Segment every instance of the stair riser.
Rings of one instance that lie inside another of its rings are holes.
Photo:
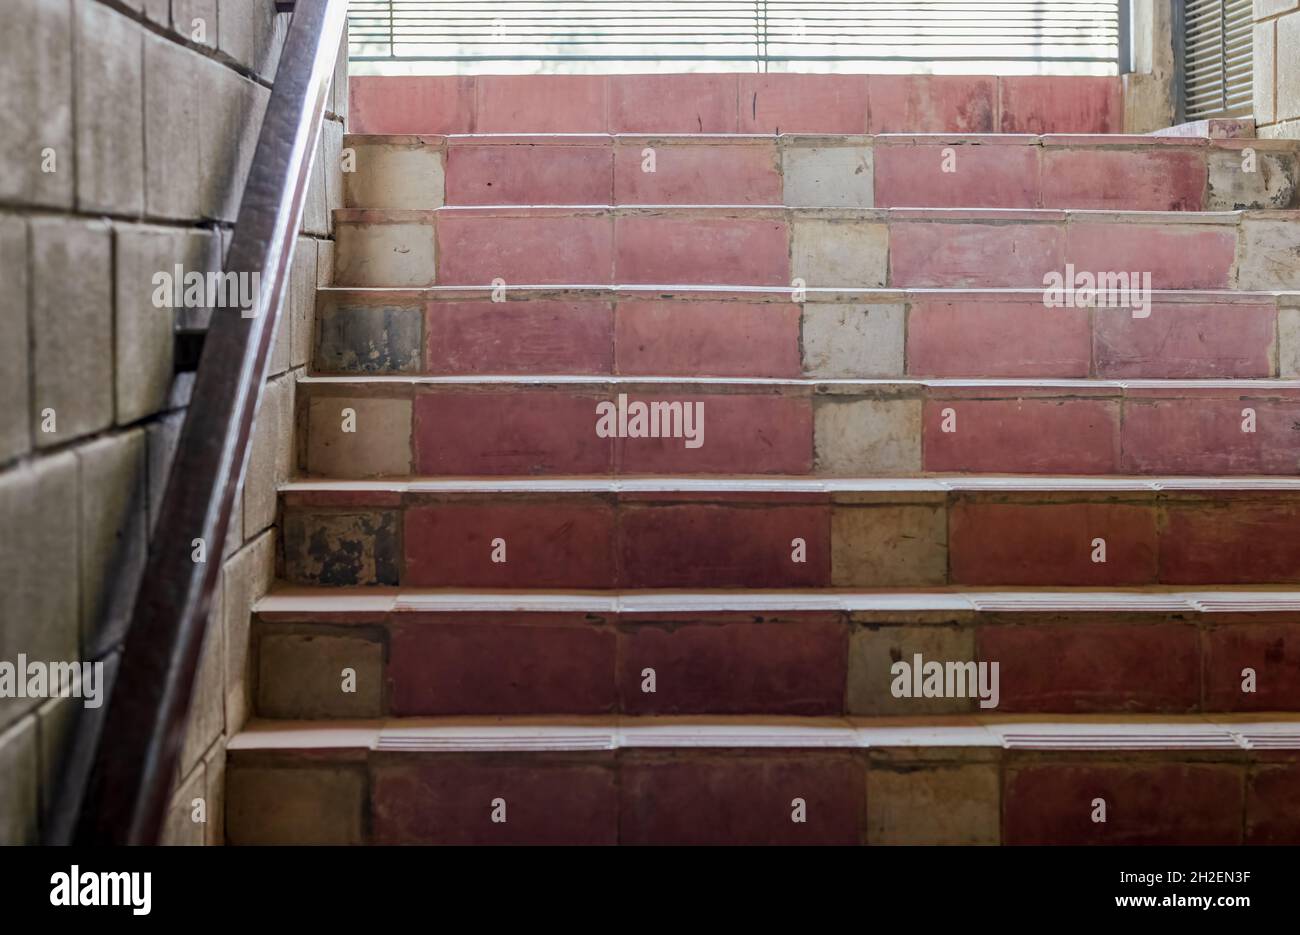
[[[1296,201],[1298,167],[1295,144],[1282,141],[1202,141],[1125,137],[1106,144],[1049,137],[983,138],[880,137],[695,139],[642,137],[473,139],[351,136],[344,143],[356,153],[356,171],[344,174],[345,207],[369,209],[432,209],[447,205],[785,205],[795,207],[1047,208],[1178,211],[1291,208]]]
[[[639,750],[581,753],[345,753],[271,757],[244,752],[229,757],[226,837],[231,844],[302,843],[445,844],[777,844],[1275,844],[1300,842],[1293,801],[1300,768],[1291,754],[1212,755],[1180,752],[1107,754],[1011,752],[988,747],[938,750]],[[1106,799],[1107,821],[1093,822],[1098,797]],[[803,799],[805,822],[791,821],[795,799]],[[493,810],[504,801],[506,821],[493,822]]]
[[[367,134],[568,133],[782,133],[856,134],[900,132],[1015,133],[1119,133],[1124,129],[1121,83],[1116,77],[739,74],[686,75],[409,77],[353,77],[350,82],[350,130]]]
[[[800,384],[773,390],[738,385],[630,384],[537,387],[487,384],[472,388],[389,382],[360,387],[313,382],[300,388],[300,426],[305,427],[301,467],[309,474],[328,477],[684,474],[895,475],[925,471],[1049,474],[1294,475],[1300,467],[1300,390],[1292,387],[1237,389],[1006,387],[956,387],[928,384],[829,385],[834,394]],[[661,437],[627,437],[637,428],[633,403],[680,405],[656,421]],[[625,397],[626,426],[619,426],[619,397]]]
[[[1043,288],[1050,274],[1063,275],[1069,263],[1078,272],[1149,274],[1152,289],[1214,289],[1283,290],[1300,288],[1300,270],[1291,254],[1300,226],[1294,216],[1070,214],[1045,212],[993,217],[976,211],[945,211],[749,208],[577,208],[442,209],[435,211],[336,211],[336,281],[341,286],[418,288],[439,285],[648,284],[790,286],[857,288]]]
[[[318,374],[532,375],[559,374],[808,378],[966,377],[1148,379],[1260,378],[1300,376],[1300,309],[1278,307],[1273,299],[1252,297],[1216,302],[1154,300],[1148,317],[1134,319],[1131,309],[1045,308],[1039,295],[898,296],[897,301],[792,303],[778,294],[759,301],[740,299],[545,296],[501,303],[482,298],[428,299],[417,293],[320,292],[314,363]]]
[[[1280,584],[1300,583],[1300,540],[1292,534],[1300,514],[1300,500],[1290,493],[1186,494],[1016,494],[1000,493],[841,495],[750,494],[474,495],[436,498],[415,494],[290,494],[282,510],[284,578],[303,585],[501,588],[747,588],[1005,586],[1102,586]],[[1096,539],[1105,539],[1105,562],[1100,560]]]
[[[497,715],[609,715],[926,716],[968,714],[1235,713],[1300,709],[1300,615],[1277,614],[1198,622],[1184,615],[927,615],[910,625],[894,617],[827,613],[672,615],[425,613],[407,611],[394,614],[328,614],[315,619],[264,613],[255,628],[259,716],[292,719]],[[958,697],[896,697],[892,691],[899,659],[912,665],[918,653],[926,663],[997,663],[997,681],[981,686],[972,684]],[[1242,671],[1248,667],[1256,671],[1257,692],[1242,693]],[[343,669],[356,673],[356,692],[341,691]]]

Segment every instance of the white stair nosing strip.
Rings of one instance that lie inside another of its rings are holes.
[[[537,138],[570,140],[576,138],[607,139],[614,135],[607,132],[595,131],[586,132],[541,132],[523,133],[511,132],[427,134],[431,136],[440,136],[449,140],[471,139],[470,140],[484,139],[488,140]],[[376,134],[374,135],[381,138],[390,134]],[[1189,139],[1197,139],[1194,137],[1178,137]],[[403,134],[391,134],[396,137]]]
[[[1155,730],[1133,729],[1086,733],[1078,730],[1062,730],[1060,725],[1044,725],[1042,729],[1031,731],[994,731],[1001,736],[1004,748],[1010,750],[1050,750],[1057,749],[1103,751],[1110,750],[1229,750],[1242,748],[1241,742],[1229,732],[1202,728],[1190,729],[1176,734],[1162,733]]]
[[[787,596],[769,602],[762,595],[737,592],[722,600],[701,596],[695,600],[688,594],[673,597],[650,594],[621,596],[617,604],[617,612],[621,614],[638,615],[729,612],[842,612],[844,601],[836,594],[815,594]]]
[[[619,603],[616,598],[565,594],[530,596],[526,600],[505,595],[484,596],[481,600],[472,595],[421,596],[407,594],[398,596],[394,603],[393,612],[417,612],[462,613],[489,612],[615,614]]]
[[[804,493],[1021,492],[1115,492],[1300,490],[1300,477],[1283,475],[1271,476],[1172,477],[1057,475],[984,475],[958,476],[940,474],[914,477],[820,477],[813,475],[725,476],[673,475],[651,476],[627,475],[412,478],[399,480],[294,479],[279,484],[280,493],[342,492],[347,493],[553,493],[558,492],[627,493]]]
[[[375,750],[402,752],[487,752],[496,750],[526,752],[607,751],[617,749],[617,731],[615,722],[595,726],[515,724],[420,724],[406,725],[390,721],[380,730]]]
[[[1203,613],[1235,613],[1265,610],[1272,612],[1300,612],[1300,591],[1274,590],[1244,590],[1240,591],[1199,591],[1189,592],[1184,595],[1195,609]]]
[[[1240,747],[1240,743],[1224,726],[1214,723],[1204,716],[1193,716],[1175,721],[1093,720],[1015,721],[989,723],[989,730],[1000,736],[1006,749],[1081,747],[1091,749],[1130,749],[1201,748],[1224,749]]]
[[[1226,476],[1215,478],[1188,478],[1162,479],[1156,482],[1156,489],[1162,491],[1185,491],[1194,492],[1206,490],[1278,490],[1295,489],[1298,478],[1279,475],[1271,478],[1241,477]]]
[[[1194,608],[1203,613],[1221,613],[1300,612],[1300,599],[1282,601],[1282,600],[1264,603],[1228,602],[1204,603],[1193,603]]]
[[[1300,717],[1285,720],[1218,720],[1206,717],[1175,721],[1153,721],[1076,718],[1047,721],[1000,720],[980,717],[952,717],[891,723],[889,719],[809,719],[810,723],[790,723],[796,719],[719,718],[714,720],[611,717],[592,719],[595,723],[530,723],[526,721],[485,723],[478,719],[341,722],[337,723],[254,721],[230,741],[229,750],[273,752],[315,749],[364,750],[392,753],[486,753],[607,752],[622,749],[769,749],[841,749],[972,748],[1088,752],[1143,751],[1300,750]]]
[[[423,479],[406,482],[405,491],[413,494],[426,493],[455,493],[459,492],[476,493],[618,493],[623,483],[616,479],[593,478],[577,479],[540,477],[504,478],[480,481],[474,480],[451,480]]]
[[[1178,612],[1196,609],[1192,603],[1177,595],[1125,596],[1090,602],[1065,599],[1041,598],[1029,595],[998,598],[970,598],[974,609],[981,612],[1023,612]]]
[[[1300,380],[1287,378],[1239,378],[1237,379],[1129,379],[1120,381],[1125,388],[1134,389],[1183,389],[1224,388],[1261,389],[1279,387],[1291,387],[1300,385]]]
[[[257,599],[254,604],[251,612],[260,614],[285,613],[301,614],[356,613],[373,613],[386,614],[396,610],[400,599],[397,594],[362,594],[347,592],[332,595],[322,588],[327,593],[297,594],[292,593],[270,592]]]
[[[1029,751],[1064,751],[1094,753],[1124,751],[1173,751],[1178,752],[1232,750],[1242,749],[1237,743],[1218,745],[1117,745],[1047,744],[1025,743],[1010,745],[1006,749]]]
[[[883,724],[861,725],[857,727],[863,746],[867,748],[906,748],[929,747],[935,748],[954,747],[1002,748],[1003,743],[1000,737],[982,724],[914,724],[894,725]]]
[[[767,492],[820,493],[834,489],[835,479],[795,475],[787,479],[780,476],[735,478],[698,476],[700,477],[679,477],[677,490],[683,492]],[[614,480],[618,492],[638,493],[659,491],[662,478],[630,476],[618,476]],[[891,481],[900,485],[897,489],[940,489],[937,484],[924,478],[904,478]],[[881,484],[892,482],[883,478]]]
[[[986,735],[977,728],[880,728],[867,730],[832,727],[757,728],[746,730],[719,725],[690,728],[626,727],[596,735],[573,734],[558,730],[541,734],[515,735],[507,731],[447,733],[436,729],[417,735],[398,737],[382,732],[372,748],[383,752],[599,752],[619,750],[797,749],[804,750],[940,747],[981,747],[1014,750],[1065,750],[1098,752],[1136,750],[1160,750],[1179,751],[1249,749],[1250,744],[1229,734],[1191,736],[1045,735]],[[1290,749],[1290,743],[1264,744],[1266,749]]]
[[[507,215],[514,212],[543,210],[556,214],[579,211],[651,211],[672,212],[727,211],[748,213],[779,212],[794,216],[818,217],[831,216],[868,220],[999,222],[1010,219],[1033,223],[1057,223],[1077,220],[1089,223],[1107,222],[1116,224],[1161,222],[1209,226],[1235,224],[1248,217],[1263,216],[1300,220],[1300,212],[1294,209],[1256,208],[1224,210],[1129,210],[1109,208],[1094,209],[1027,207],[911,206],[867,207],[822,205],[787,205],[783,203],[606,203],[555,203],[468,205],[444,205],[423,209],[379,208],[341,208],[345,218],[351,213],[373,213],[407,216],[454,214]]]
[[[752,725],[721,722],[701,724],[637,724],[625,717],[620,723],[617,738],[619,749],[658,748],[693,749],[728,748],[769,749],[780,748],[826,749],[831,748],[859,748],[863,743],[858,733],[848,722],[828,720],[816,725],[796,725],[784,724]]]
[[[565,613],[650,615],[693,613],[887,613],[891,612],[1062,613],[1124,612],[1139,613],[1300,613],[1300,589],[1289,591],[1197,592],[1081,591],[915,591],[757,590],[604,592],[391,590],[376,594],[322,587],[314,589],[300,588],[269,592],[254,604],[254,613],[285,614],[365,613]]]
[[[776,295],[789,295],[797,291],[810,295],[830,295],[844,293],[902,300],[913,298],[947,298],[972,295],[993,298],[1010,297],[1042,299],[1042,287],[1006,286],[977,286],[943,287],[939,286],[869,287],[855,285],[790,287],[766,284],[634,283],[575,283],[513,284],[509,293],[580,291],[604,293],[620,291],[635,292],[654,292],[719,293],[752,292]],[[1151,289],[1152,300],[1158,302],[1217,303],[1236,304],[1239,299],[1265,299],[1300,295],[1300,290],[1278,289],[1174,289]],[[328,294],[364,293],[424,295],[428,294],[476,292],[489,294],[496,288],[488,284],[436,285],[428,286],[407,286],[325,285],[317,287],[317,291]]]
[[[612,387],[642,385],[689,386],[728,386],[861,388],[866,391],[887,388],[913,388],[989,390],[1076,390],[1096,393],[1119,392],[1129,389],[1190,390],[1300,390],[1300,379],[1282,378],[1257,379],[1133,380],[1033,378],[963,379],[949,378],[891,378],[869,379],[803,377],[799,378],[630,375],[523,374],[519,375],[484,374],[456,375],[409,374],[366,374],[344,375],[304,375],[299,382],[311,385],[419,385],[442,386],[487,385],[522,386],[553,385],[605,386]]]
[[[441,205],[435,208],[415,209],[425,214],[477,213],[487,215],[543,210],[558,213],[578,211],[616,212],[625,210],[638,211],[703,211],[804,212],[808,213],[849,212],[864,219],[886,218],[885,212],[899,210],[895,208],[864,208],[833,206],[790,206],[783,203],[678,203],[621,202],[617,203],[520,203],[501,205],[465,204]],[[412,209],[364,209],[346,208],[352,211],[402,212]],[[1046,212],[1059,209],[994,209],[971,209],[992,211],[999,210],[1030,210]],[[963,209],[924,209],[929,210],[967,210]],[[1204,215],[1210,212],[1186,212]]]
[[[1089,491],[1106,492],[1154,492],[1158,489],[1156,481],[1135,476],[1130,478],[1115,478],[1076,476],[1060,476],[1044,475],[1038,478],[1028,477],[1016,478],[976,477],[948,482],[947,489],[957,492],[967,491],[972,492],[992,491],[1015,492],[1050,492],[1054,491],[1069,492]]]
[[[564,752],[605,751],[617,749],[611,742],[564,738],[531,741],[525,740],[480,740],[430,738],[426,740],[398,743],[381,736],[374,749],[383,752]]]
[[[616,141],[662,140],[724,145],[735,142],[799,142],[820,140],[851,141],[866,145],[912,146],[917,139],[925,143],[950,142],[969,145],[994,146],[1040,146],[1125,149],[1138,153],[1161,152],[1171,148],[1209,149],[1213,148],[1238,149],[1244,141],[1267,148],[1285,150],[1295,148],[1294,140],[1173,134],[1162,130],[1151,133],[1126,133],[1108,134],[1077,132],[1028,133],[1000,133],[977,131],[897,131],[870,133],[780,132],[773,133],[715,132],[593,131],[466,132],[444,133],[348,133],[360,145],[377,145],[392,140],[408,140],[413,137],[469,143],[501,144],[515,139],[523,144],[553,140],[564,142],[575,140]]]
[[[251,751],[285,751],[315,749],[373,749],[379,738],[384,722],[376,721],[360,724],[345,721],[304,723],[300,722],[278,722],[267,720],[247,725],[228,740],[228,752]]]

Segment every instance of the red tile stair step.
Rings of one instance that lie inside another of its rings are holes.
[[[1153,292],[1150,315],[1136,319],[1130,309],[1044,308],[1040,291],[846,290],[834,300],[816,294],[794,303],[788,290],[756,295],[719,289],[690,292],[600,289],[514,292],[502,303],[473,290],[448,295],[418,290],[333,290],[320,293],[314,370],[323,374],[540,375],[549,374],[598,375],[879,378],[888,376],[967,378],[1240,379],[1279,377],[1279,359],[1291,352],[1288,317],[1295,314],[1271,294]],[[860,340],[896,350],[862,359],[836,357],[845,342],[840,329],[825,329],[823,323],[838,315],[843,328],[860,321]]]
[[[940,626],[920,612],[739,611],[568,613],[515,609],[463,611],[408,610],[355,612],[347,624],[294,610],[291,597],[259,612],[259,716],[272,718],[575,715],[667,715],[876,716],[915,713],[956,715],[982,713],[975,685],[959,698],[916,700],[894,696],[894,664],[947,649],[978,664],[997,663],[998,714],[1242,713],[1293,710],[1300,702],[1300,615],[1265,611],[1226,617],[1164,610],[1147,612],[1039,611],[966,613]],[[337,706],[338,664],[349,661],[360,680],[384,687]],[[1242,671],[1253,669],[1259,691],[1241,692]],[[292,655],[278,650],[292,642]]]
[[[1296,489],[1157,492],[1153,489],[984,490],[842,494],[753,489],[613,493],[590,483],[571,492],[476,492],[396,495],[324,490],[288,494],[284,507],[284,578],[303,585],[486,588],[748,588],[998,586],[1300,585],[1300,543],[1286,533],[1300,514],[1300,493]],[[318,543],[332,541],[346,548],[353,560],[345,565],[322,562]]]
[[[424,211],[342,209],[336,212],[338,285],[367,287],[502,286],[605,284],[792,286],[873,288],[1043,288],[1051,273],[1121,271],[1154,289],[1300,289],[1300,274],[1279,261],[1300,220],[1295,211],[1192,212],[1092,212],[963,208],[794,208],[743,206],[582,207],[578,206],[446,207]]]
[[[687,74],[680,75],[409,77],[352,77],[350,84],[350,127],[354,132],[398,134],[487,133],[759,133],[790,132],[837,134],[896,132],[1117,133],[1123,130],[1121,83],[1116,77],[985,77],[913,75]]]
[[[491,206],[643,205],[783,205],[791,207],[1050,209],[1188,212],[1296,208],[1300,153],[1294,140],[1215,140],[1127,135],[1019,135],[890,133],[873,135],[645,135],[581,134],[372,135],[353,133],[344,144],[359,154],[357,169],[346,178],[343,207],[359,210]],[[1242,166],[1250,157],[1263,162],[1255,173],[1243,173]],[[395,177],[393,160],[407,171]]]
[[[950,720],[945,748],[918,748],[925,728],[856,728],[852,722],[815,720],[800,727],[748,719],[699,727],[671,723],[626,728],[603,719],[580,726],[444,720],[413,728],[358,721],[345,731],[256,723],[233,742],[229,753],[227,831],[230,843],[437,844],[877,844],[904,843],[1042,844],[1201,844],[1296,843],[1300,833],[1293,811],[1296,751],[1245,749],[1221,726],[1129,722],[1136,745],[1122,743],[1113,718],[1108,723],[1076,719],[1044,724],[1016,739],[1016,725]],[[1071,748],[1055,747],[1053,729],[1086,737]],[[1091,821],[1100,801],[1107,809],[1107,822]]]
[[[880,476],[928,472],[1081,475],[1295,475],[1300,467],[1300,385],[1293,381],[1228,381],[1134,384],[1098,381],[797,381],[618,381],[490,379],[480,382],[359,377],[313,379],[299,385],[311,414],[301,467],[309,474],[361,477],[411,473],[429,476],[549,476],[579,474],[759,474]],[[346,432],[340,415],[363,409],[367,400],[402,408],[389,418],[361,417]],[[646,409],[646,425],[634,420],[637,405]],[[613,420],[621,412],[630,413],[624,424]]]

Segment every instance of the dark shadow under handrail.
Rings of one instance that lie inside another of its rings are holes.
[[[256,276],[260,280],[255,314],[244,318],[236,308],[213,311],[130,625],[122,645],[106,661],[111,694],[100,719],[82,718],[67,755],[47,843],[156,844],[166,815],[200,654],[236,494],[244,473],[255,414],[267,373],[275,328],[285,292],[328,94],[346,19],[346,0],[297,0],[244,190],[224,271]],[[201,539],[205,561],[194,560]]]

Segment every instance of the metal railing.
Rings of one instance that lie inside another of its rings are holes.
[[[597,62],[750,65],[757,71],[802,66],[824,70],[848,63],[887,65],[895,69],[918,63],[1017,64],[1042,69],[1069,64],[1121,71],[1127,59],[1127,0],[920,0],[914,3],[883,0],[504,0],[352,0],[350,11],[350,59],[361,62],[433,62],[469,64],[497,62],[593,63]]]
[[[48,842],[139,844],[156,842],[163,824],[175,774],[198,662],[233,506],[246,465],[253,422],[267,372],[275,327],[286,288],[331,80],[345,25],[346,0],[297,0],[239,207],[225,270],[261,278],[253,315],[246,317],[231,309],[212,314],[130,626],[123,643],[109,657],[110,696],[101,720],[83,719],[78,725],[63,775]],[[195,561],[196,541],[202,540],[206,560]]]

